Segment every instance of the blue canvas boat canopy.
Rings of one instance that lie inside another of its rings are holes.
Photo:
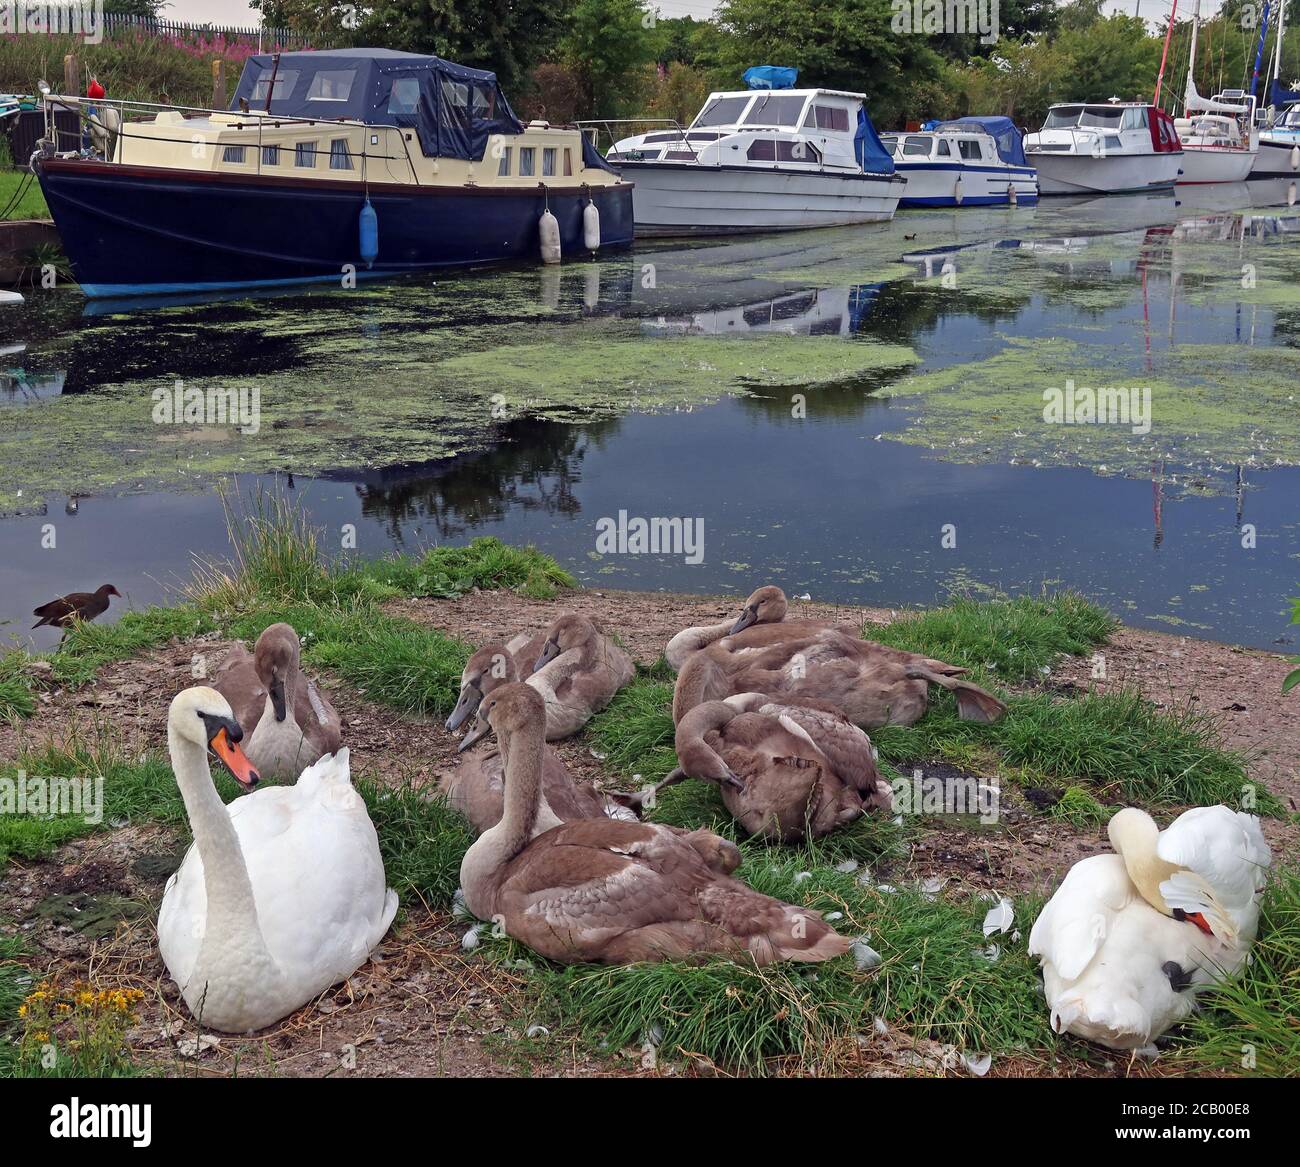
[[[794,87],[798,74],[798,68],[763,65],[748,68],[742,75],[742,79],[749,89],[762,90],[790,89]]]
[[[995,140],[1001,159],[1010,164],[1020,166],[1028,166],[1023,149],[1023,141],[1019,130],[1009,117],[982,117],[970,116],[939,123],[934,128],[954,127],[961,128],[974,125],[984,130]]]
[[[856,159],[864,172],[875,174],[891,174],[895,172],[895,163],[892,155],[884,146],[864,106],[860,105],[854,143]]]
[[[1290,89],[1282,85],[1278,81],[1273,80],[1270,91],[1270,104],[1276,106],[1288,105],[1300,102],[1300,89]]]
[[[273,114],[294,118],[351,119],[370,124],[412,128],[417,132],[424,156],[478,161],[483,158],[490,134],[522,134],[523,127],[510,108],[492,72],[469,68],[432,56],[377,49],[282,52],[249,57],[230,108],[238,109],[242,99],[252,111],[267,110]]]

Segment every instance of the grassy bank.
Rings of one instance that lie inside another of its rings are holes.
[[[1051,1035],[1026,935],[1041,902],[1033,895],[1014,896],[1015,928],[989,939],[981,932],[988,899],[940,887],[914,855],[919,822],[869,817],[828,838],[796,847],[773,847],[741,837],[713,787],[687,782],[666,792],[651,813],[656,822],[713,829],[737,841],[744,859],[739,874],[755,889],[829,914],[837,929],[861,942],[854,955],[814,968],[786,965],[760,969],[730,961],[617,967],[553,966],[508,940],[482,936],[480,959],[507,965],[528,1017],[597,1052],[653,1044],[657,1055],[748,1072],[849,1070],[901,1039],[930,1039],[949,1059],[935,1073],[982,1054],[1040,1067],[1059,1055],[1101,1057]],[[126,614],[115,624],[78,627],[59,654],[0,658],[0,710],[15,718],[31,716],[44,688],[87,686],[107,663],[209,632],[250,642],[276,619],[290,621],[303,637],[305,660],[400,714],[436,718],[450,708],[468,645],[385,609],[384,601],[403,596],[452,597],[472,590],[511,589],[536,598],[556,597],[574,582],[546,556],[490,540],[374,562],[328,561],[303,513],[268,497],[231,521],[235,549],[230,563],[204,565],[179,605]],[[1247,780],[1244,759],[1223,747],[1212,722],[1188,711],[1161,709],[1134,691],[1092,695],[1044,688],[1062,654],[1085,657],[1102,647],[1117,625],[1107,614],[1073,594],[1004,601],[966,601],[868,630],[873,638],[964,664],[1010,703],[1007,717],[994,726],[960,721],[946,693],[917,726],[873,733],[887,774],[942,761],[1010,788],[1052,791],[1043,814],[1095,830],[1120,802],[1156,807],[1235,799]],[[109,727],[91,722],[76,738],[29,751],[0,772],[104,779],[104,824],[0,815],[0,861],[39,861],[76,834],[132,823],[164,823],[185,832],[183,806],[164,756],[128,752]],[[1271,889],[1257,962],[1246,978],[1216,994],[1213,1008],[1181,1040],[1177,1057],[1227,1073],[1254,1072],[1231,1062],[1249,1032],[1269,1049],[1255,1058],[1259,1073],[1296,1065],[1294,983],[1300,919],[1295,876],[1284,876]],[[470,832],[459,814],[410,784],[380,784],[363,773],[355,776],[378,832],[389,882],[401,894],[404,912],[449,910]],[[654,781],[673,767],[670,672],[661,660],[640,673],[590,725],[584,738],[607,772],[628,787]],[[0,946],[0,1026],[17,959]],[[235,797],[233,782],[218,778],[222,796]]]
[[[5,169],[0,162],[0,219],[14,220],[37,219],[48,219],[50,214],[39,184],[33,175],[15,170]]]

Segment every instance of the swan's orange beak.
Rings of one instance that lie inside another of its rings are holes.
[[[260,780],[260,776],[243,750],[232,740],[228,729],[223,726],[209,742],[210,746],[244,790],[252,790]]]

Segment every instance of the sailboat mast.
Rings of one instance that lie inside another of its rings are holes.
[[[1159,106],[1160,93],[1168,55],[1169,46],[1177,10],[1177,0],[1174,0],[1163,48],[1161,63],[1156,83],[1153,104]]]

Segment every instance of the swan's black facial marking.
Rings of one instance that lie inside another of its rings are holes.
[[[1192,984],[1192,972],[1183,970],[1174,960],[1162,964],[1162,970],[1168,978],[1174,991],[1183,992],[1190,988]]]

